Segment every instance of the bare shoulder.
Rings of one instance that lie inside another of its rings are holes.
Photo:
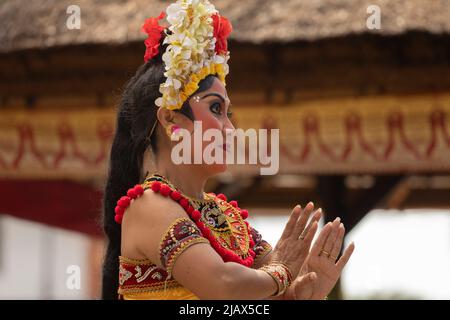
[[[125,212],[123,222],[123,226],[137,224],[135,225],[147,228],[152,226],[156,227],[160,224],[164,227],[165,225],[178,218],[183,217],[188,217],[182,207],[176,202],[169,198],[163,196],[150,190],[146,190],[142,196],[132,201],[130,205]]]
[[[142,196],[132,201],[124,214],[122,225],[122,254],[130,258],[140,259],[147,258],[158,264],[159,258],[159,245],[162,238],[171,224],[178,218],[188,218],[188,216],[179,204],[171,199],[163,196],[150,190],[146,190]]]

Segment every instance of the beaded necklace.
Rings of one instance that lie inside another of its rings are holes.
[[[197,226],[205,238],[209,240],[210,244],[225,262],[235,262],[250,267],[253,263],[255,255],[253,248],[255,244],[250,231],[250,227],[247,221],[248,211],[244,209],[239,208],[236,201],[228,201],[224,194],[204,193],[204,199],[199,199],[191,198],[185,195],[169,181],[160,174],[153,174],[145,179],[145,181],[128,190],[127,195],[120,198],[115,209],[115,222],[121,224],[125,210],[130,205],[131,201],[141,196],[145,190],[149,189],[178,203]]]

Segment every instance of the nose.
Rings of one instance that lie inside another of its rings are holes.
[[[227,116],[226,121],[224,126],[224,130],[226,131],[229,130],[234,131],[235,129],[234,125],[233,124],[229,118]]]
[[[234,126],[228,118],[227,121],[227,122],[223,128],[223,134],[225,139],[229,136],[233,136],[234,132],[235,132],[235,128]]]

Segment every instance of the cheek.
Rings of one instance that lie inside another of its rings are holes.
[[[203,131],[207,130],[208,129],[213,129],[211,128],[222,130],[223,125],[219,119],[207,108],[198,108],[197,110],[193,110],[194,116],[196,121],[201,121]]]
[[[198,108],[197,110],[193,110],[194,116],[196,121],[201,121],[202,126],[202,130],[201,141],[193,141],[192,146],[193,152],[195,152],[194,147],[195,145],[200,146],[202,151],[202,155],[206,147],[212,144],[214,145],[218,144],[222,145],[224,141],[216,141],[215,139],[211,140],[203,140],[203,136],[206,130],[211,129],[216,129],[221,132],[223,128],[224,124],[207,108]],[[212,168],[215,168],[212,170],[220,172],[224,170],[222,165],[208,165]]]

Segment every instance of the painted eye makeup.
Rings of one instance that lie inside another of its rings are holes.
[[[214,114],[221,115],[222,111],[221,113],[221,104],[218,102],[213,102],[210,106],[210,111],[214,113]]]

